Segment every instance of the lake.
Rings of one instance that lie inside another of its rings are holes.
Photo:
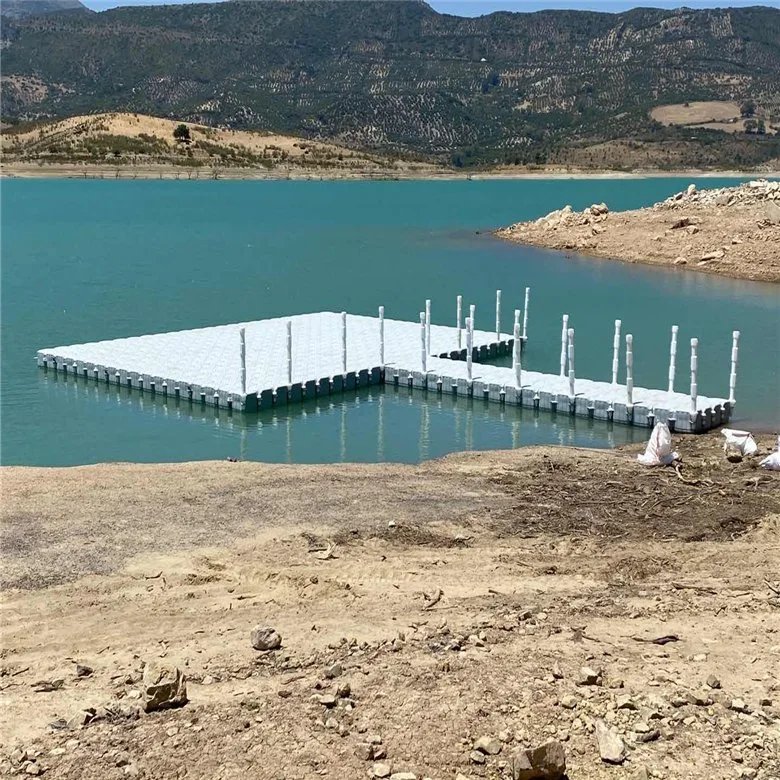
[[[493,328],[495,289],[503,289],[504,330],[511,329],[512,309],[522,307],[524,287],[532,287],[525,368],[557,372],[561,314],[568,313],[577,333],[577,376],[604,380],[610,376],[613,321],[622,318],[624,333],[634,333],[635,384],[665,388],[670,325],[679,324],[681,346],[693,335],[699,338],[699,392],[727,396],[731,330],[742,331],[734,426],[780,427],[780,291],[777,287],[689,273],[573,257],[496,240],[487,231],[570,204],[577,210],[603,200],[613,209],[635,208],[661,199],[693,182],[702,188],[734,184],[735,179],[647,179],[424,181],[222,181],[2,180],[2,298],[1,457],[3,464],[68,465],[108,461],[181,461],[233,457],[282,462],[417,461],[464,449],[506,448],[548,443],[600,447],[646,439],[647,431],[489,404],[391,388],[372,388],[353,394],[254,415],[227,414],[43,373],[34,362],[37,348],[324,310],[374,315],[382,304],[388,317],[413,320],[431,297],[433,323],[453,324],[456,294],[477,306],[476,327]],[[678,390],[688,385],[687,352],[681,347],[678,362]]]

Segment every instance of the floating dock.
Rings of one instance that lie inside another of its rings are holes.
[[[325,312],[43,349],[37,352],[37,365],[82,378],[187,402],[239,411],[253,412],[383,383],[590,418],[647,427],[663,420],[678,432],[704,432],[729,421],[733,409],[738,333],[733,334],[730,400],[699,395],[696,384],[697,340],[691,340],[691,392],[674,392],[677,328],[672,329],[668,389],[656,390],[633,386],[632,336],[626,335],[625,383],[617,383],[620,352],[620,320],[615,323],[612,383],[575,377],[574,367],[574,333],[564,315],[561,340],[561,371],[559,375],[523,370],[522,355],[527,336],[528,296],[521,327],[520,311],[516,309],[513,333],[501,332],[500,290],[496,302],[496,329],[490,332],[473,329],[474,310],[461,322],[462,300],[458,299],[456,327],[431,324],[429,301],[419,323],[387,319],[381,306],[377,317]],[[512,367],[502,367],[482,362],[511,353]]]

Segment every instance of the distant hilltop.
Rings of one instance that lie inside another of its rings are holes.
[[[51,119],[102,112],[139,112],[221,128],[271,131],[385,154],[398,153],[456,167],[562,165],[610,169],[765,166],[780,156],[780,10],[767,7],[665,10],[640,8],[618,14],[565,11],[492,14],[472,19],[445,15],[420,2],[322,2],[247,1],[163,6],[134,6],[92,13],[75,0],[4,1],[2,118],[5,122]]]

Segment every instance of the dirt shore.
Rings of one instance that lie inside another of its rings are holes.
[[[354,778],[520,778],[517,752],[552,739],[561,743],[570,780],[778,778],[780,762],[780,475],[756,468],[757,458],[733,465],[723,457],[720,435],[676,438],[684,468],[645,469],[635,462],[636,447],[613,451],[541,448],[457,455],[420,465],[278,466],[252,463],[116,464],[65,469],[3,468],[2,665],[0,672],[0,773],[63,778]],[[155,662],[176,665],[186,674],[190,702],[178,709],[142,714],[137,706],[143,665]],[[258,624],[274,627],[282,636],[282,649],[259,653],[250,645],[250,630]],[[601,757],[597,737],[607,726],[620,749],[611,764]],[[768,435],[758,440],[762,457],[775,443]]]
[[[755,171],[720,171],[691,169],[670,171],[654,170],[624,171],[573,169],[557,167],[526,169],[512,168],[470,172],[462,172],[449,168],[415,163],[400,167],[353,169],[322,169],[280,165],[274,168],[239,168],[221,167],[214,169],[208,166],[190,168],[179,165],[149,165],[137,164],[111,165],[85,164],[65,164],[11,161],[0,164],[0,177],[13,178],[60,178],[101,179],[230,180],[278,180],[283,179],[306,180],[457,180],[524,179],[624,179],[681,177],[710,178],[742,178],[759,175]],[[779,172],[767,172],[760,175],[776,176]]]
[[[597,257],[657,265],[762,282],[780,282],[780,181],[757,180],[735,187],[698,191],[694,185],[664,201],[643,209],[618,212],[611,211],[608,204],[595,204],[582,212],[574,212],[569,205],[534,221],[518,223],[495,233],[500,237],[521,243],[567,251]]]

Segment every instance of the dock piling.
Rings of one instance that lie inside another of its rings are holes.
[[[560,359],[560,376],[562,377],[566,376],[567,345],[568,337],[568,329],[569,315],[565,313],[562,318],[561,346]]]
[[[239,332],[240,338],[240,360],[241,382],[241,390],[243,394],[246,394],[246,343],[245,328],[242,327]]]
[[[735,405],[735,396],[736,376],[738,357],[738,344],[740,336],[740,331],[733,331],[732,336],[731,365],[729,383],[729,394],[728,399],[731,406]]]
[[[462,295],[458,295],[456,303],[456,318],[457,340],[457,348],[459,351],[462,347],[461,331],[462,315],[462,302],[463,300]]]
[[[633,336],[630,334],[626,334],[626,389],[627,405],[633,405],[633,388],[634,384],[633,377]]]
[[[612,384],[616,385],[618,382],[619,360],[620,342],[621,320],[616,319],[614,325],[613,349],[612,372]]]
[[[384,306],[380,306],[378,310],[379,318],[379,358],[380,368],[383,368],[385,364],[385,351],[384,328]]]
[[[679,327],[673,324],[671,332],[670,355],[670,359],[668,377],[668,393],[671,395],[674,391],[674,385],[676,369],[676,363],[677,343]]]
[[[288,320],[286,324],[287,360],[287,384],[292,386],[292,321]]]
[[[522,339],[524,343],[527,339],[528,311],[529,303],[530,291],[530,287],[526,287],[525,290],[524,304],[523,315],[523,324]]]
[[[467,373],[468,381],[472,380],[473,345],[473,320],[470,316],[466,321],[467,331],[467,344],[466,349]],[[473,311],[474,306],[470,307]]]
[[[697,383],[698,361],[698,338],[692,338],[690,342],[691,349],[690,364],[690,388],[691,410],[691,414],[695,416],[697,409],[698,388]]]
[[[575,398],[575,380],[574,347],[574,328],[568,328],[568,365],[569,369],[568,373],[569,383],[569,392],[570,398]]]
[[[514,326],[513,359],[513,365],[516,387],[520,390],[522,386],[521,381],[522,377],[521,356],[521,332],[519,323],[516,319]]]
[[[421,369],[424,374],[427,370],[427,317],[425,312],[420,312],[421,336]]]
[[[501,291],[499,288],[496,292],[496,341],[497,343],[501,341]]]
[[[426,298],[425,313],[425,343],[427,352],[430,354],[431,340],[431,300]]]
[[[346,312],[341,312],[341,319],[342,343],[342,373],[346,375],[347,369],[347,317]]]

